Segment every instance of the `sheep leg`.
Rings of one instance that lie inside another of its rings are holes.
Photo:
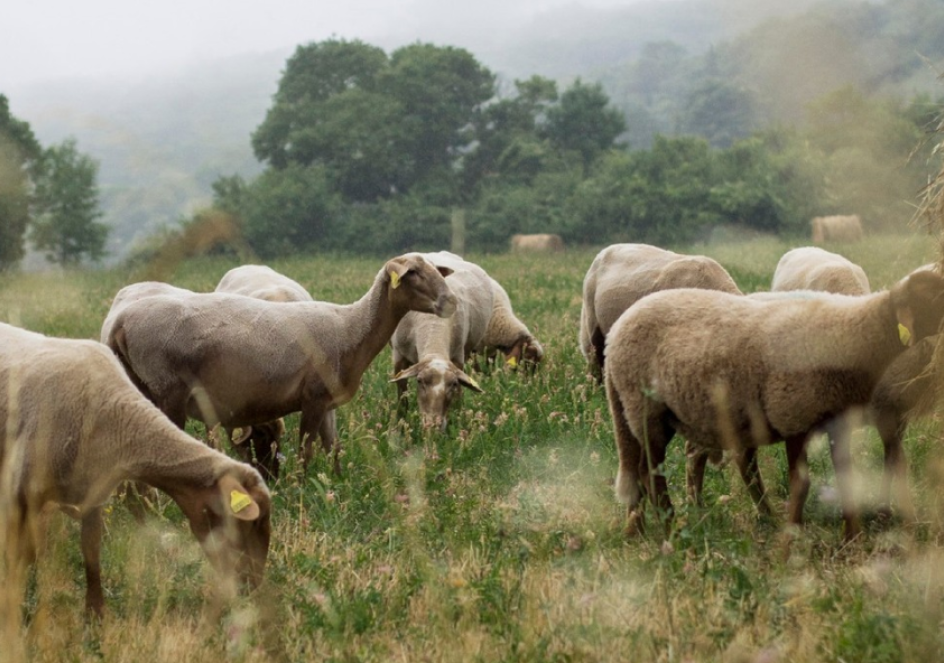
[[[686,450],[687,464],[686,468],[687,490],[690,501],[697,506],[703,506],[702,493],[705,470],[710,455],[708,451],[686,440]]]
[[[299,435],[299,447],[302,458],[303,470],[307,472],[308,467],[313,456],[313,441],[322,431],[323,423],[328,413],[320,407],[311,407],[302,411]],[[338,454],[338,446],[336,437],[331,430],[327,439],[321,437],[321,446],[325,453],[333,456],[334,472],[340,475],[340,462]]]
[[[908,485],[907,468],[902,445],[902,434],[906,425],[896,417],[892,417],[887,420],[878,419],[877,426],[884,446],[884,469],[880,501],[880,512],[891,515],[891,496],[893,483],[895,492],[895,501],[905,520],[913,522],[917,516]]]
[[[86,578],[86,594],[85,607],[88,614],[97,617],[101,617],[104,609],[104,600],[101,579],[100,549],[103,532],[102,507],[95,507],[88,511],[81,519],[81,550],[84,562]]]
[[[757,460],[757,449],[753,447],[746,447],[737,451],[735,455],[738,468],[741,476],[748,490],[749,495],[760,513],[764,516],[770,516],[772,512],[763,483]]]
[[[622,402],[616,389],[607,383],[608,401],[614,423],[615,437],[619,461],[618,472],[615,483],[615,490],[618,499],[627,505],[627,523],[625,531],[628,537],[642,534],[644,530],[644,521],[642,509],[642,487],[639,474],[642,457],[642,448],[638,440],[632,433],[628,424]]]
[[[788,522],[799,526],[803,524],[803,509],[809,491],[810,483],[807,461],[806,445],[808,437],[804,434],[787,439],[785,443],[788,466],[788,471],[790,494],[788,506]]]
[[[851,490],[852,486],[852,470],[850,446],[849,424],[843,417],[827,426],[831,453],[844,523],[844,537],[847,541],[856,537],[860,531],[858,516]]]
[[[667,536],[674,516],[674,510],[668,490],[667,483],[664,473],[664,465],[668,442],[672,439],[674,432],[660,417],[650,416],[644,441],[644,454],[640,464],[640,471],[643,485],[648,492],[650,500],[656,508],[658,516],[664,521]]]

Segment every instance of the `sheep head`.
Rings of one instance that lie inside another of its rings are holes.
[[[388,294],[392,303],[404,311],[416,311],[434,314],[443,318],[448,318],[456,311],[457,301],[444,279],[454,272],[451,268],[444,266],[436,266],[420,254],[412,253],[392,259],[385,264],[384,271],[389,282]]]
[[[479,393],[484,392],[475,381],[452,362],[445,359],[427,359],[401,371],[392,378],[390,382],[400,382],[415,378],[417,382],[418,396],[418,404],[424,428],[437,427],[444,431],[447,423],[446,415],[451,404],[463,387]]]
[[[909,346],[929,336],[938,333],[944,314],[944,278],[933,272],[919,268],[897,283],[891,290],[891,297],[899,329],[900,339],[904,345]]]
[[[506,351],[506,364],[512,368],[516,368],[522,365],[526,367],[533,372],[536,367],[543,360],[544,352],[542,345],[533,336],[525,336],[520,339]]]
[[[252,590],[261,583],[267,556],[271,532],[270,516],[271,502],[270,494],[258,472],[242,464],[238,470],[225,473],[214,483],[201,489],[189,490],[185,495],[170,493],[188,518],[192,530],[211,563],[223,577],[235,575]]]

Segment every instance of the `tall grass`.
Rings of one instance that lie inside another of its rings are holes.
[[[142,528],[119,506],[110,511],[103,553],[107,617],[101,625],[83,625],[83,583],[76,524],[60,516],[52,518],[47,547],[23,595],[3,597],[20,607],[23,624],[15,631],[30,660],[111,661],[327,660],[530,661],[938,661],[944,648],[944,553],[939,522],[943,475],[938,425],[932,421],[913,425],[906,442],[920,522],[913,528],[872,526],[864,540],[844,546],[828,448],[814,444],[810,461],[814,484],[807,510],[809,524],[799,537],[781,530],[779,522],[758,521],[737,472],[728,466],[707,473],[704,509],[685,505],[682,445],[673,443],[666,470],[680,517],[670,538],[624,539],[624,513],[613,497],[616,456],[604,393],[589,377],[576,343],[583,277],[596,251],[575,249],[562,256],[469,255],[504,284],[520,316],[545,346],[547,361],[533,376],[493,368],[475,376],[486,393],[466,394],[446,434],[422,434],[414,416],[397,422],[388,349],[371,366],[355,399],[339,410],[343,473],[336,477],[320,455],[304,476],[295,461],[296,417],[288,417],[288,462],[274,489],[274,533],[266,584],[257,594],[216,609],[208,566],[170,500]],[[48,334],[96,338],[112,294],[133,275],[110,272],[90,274],[1,276],[0,319]],[[302,283],[318,299],[351,303],[367,290],[382,261],[334,257],[281,260],[271,265]],[[866,269],[876,289],[889,285],[912,268],[938,258],[936,241],[920,235],[873,237],[839,249]],[[719,258],[746,291],[766,289],[778,257],[791,246],[778,240],[755,240],[747,243],[680,248]],[[863,504],[873,501],[881,465],[881,445],[872,431],[859,432],[853,453]],[[182,287],[208,291],[234,263],[216,258],[179,264],[168,280]],[[777,504],[785,499],[783,450],[776,446],[761,450],[761,466]],[[0,660],[15,650],[1,643]]]

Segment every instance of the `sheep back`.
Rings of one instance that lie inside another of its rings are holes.
[[[580,349],[594,370],[602,370],[604,341],[612,326],[625,310],[645,296],[662,290],[682,288],[698,288],[740,294],[740,290],[725,269],[710,257],[692,255],[683,255],[645,244],[616,244],[604,249],[595,257],[584,279],[580,332]]]
[[[799,247],[786,252],[779,260],[772,279],[771,291],[812,290],[851,295],[867,295],[871,290],[867,275],[862,268],[843,256],[817,247]]]

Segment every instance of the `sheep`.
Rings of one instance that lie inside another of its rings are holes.
[[[515,314],[508,294],[498,281],[489,276],[493,300],[492,312],[484,337],[476,350],[488,359],[498,350],[505,355],[506,365],[516,369],[521,364],[532,369],[542,362],[544,357],[544,348],[526,326]]]
[[[610,329],[623,312],[645,295],[662,290],[690,287],[717,290],[734,294],[742,293],[726,270],[714,260],[704,256],[684,255],[645,244],[613,244],[597,254],[588,270],[583,283],[583,298],[578,345],[595,378],[602,384],[603,376],[605,338]]]
[[[890,513],[892,483],[896,485],[896,500],[906,518],[914,520],[915,510],[908,488],[907,471],[903,450],[902,439],[909,422],[929,413],[937,399],[928,397],[929,393],[936,396],[937,390],[932,361],[940,334],[921,339],[901,353],[886,369],[871,395],[868,411],[868,415],[879,433],[884,449],[884,470],[879,502],[883,512]]]
[[[835,215],[815,217],[811,220],[811,238],[814,244],[821,244],[825,242],[852,242],[861,240],[863,236],[863,229],[859,215]]]
[[[115,356],[104,346],[94,341],[52,338],[0,323],[0,519],[11,569],[34,562],[38,548],[33,531],[44,506],[54,504],[81,522],[81,545],[86,577],[85,607],[90,614],[102,615],[104,605],[100,565],[103,505],[119,483],[128,480],[144,482],[164,491],[179,505],[212,564],[223,573],[235,572],[253,588],[262,580],[270,537],[270,494],[257,470],[210,448],[180,431],[135,388]]]
[[[308,291],[299,283],[265,265],[242,265],[226,272],[216,287],[215,292],[226,292],[276,302],[307,301],[314,301]]]
[[[641,494],[645,488],[651,501],[671,516],[672,508],[664,477],[654,472],[665,460],[666,446],[675,431],[702,448],[734,447],[739,453],[739,467],[756,503],[765,495],[758,471],[747,460],[759,446],[782,440],[786,443],[790,490],[788,521],[799,526],[810,479],[806,474],[806,444],[812,433],[825,429],[833,435],[832,451],[847,537],[858,533],[858,521],[848,493],[848,442],[841,428],[832,431],[831,423],[850,408],[866,405],[884,370],[909,344],[936,333],[944,313],[944,279],[930,271],[914,271],[889,290],[858,297],[822,293],[764,298],[740,297],[726,293],[694,289],[669,290],[650,295],[627,310],[612,328],[606,342],[605,384],[619,455],[617,495],[628,504],[628,534],[642,528]]]
[[[466,359],[482,343],[493,309],[493,293],[488,274],[480,267],[446,251],[423,254],[433,265],[450,267],[449,285],[457,299],[457,308],[454,314],[447,320],[414,312],[408,313],[401,321],[391,339],[392,354],[395,374],[391,381],[396,383],[399,396],[398,402],[403,403],[408,380],[414,377],[417,382],[418,404],[424,426],[446,429],[448,409],[463,387],[481,393],[481,389],[475,381],[463,371]]]
[[[321,429],[326,413],[352,399],[368,366],[388,342],[400,320],[410,311],[421,311],[447,317],[456,309],[456,299],[443,278],[452,272],[446,267],[437,268],[422,256],[412,252],[389,260],[376,276],[370,289],[360,300],[348,306],[316,301],[279,303],[224,293],[199,294],[185,299],[158,296],[130,304],[118,313],[107,342],[143,391],[176,424],[182,428],[188,416],[205,422],[209,427],[218,423],[226,427],[253,426],[300,410],[299,449],[305,469],[311,460],[313,439]],[[334,441],[334,470],[340,473],[339,444]]]
[[[312,297],[301,284],[267,266],[261,265],[242,265],[226,272],[214,290],[275,302],[313,301]],[[277,476],[277,453],[279,441],[285,433],[285,426],[282,417],[272,421],[245,427],[238,437],[233,437],[232,430],[228,431],[234,446],[244,459],[252,463],[269,478]],[[332,448],[337,438],[336,414],[333,409],[326,413],[319,432],[323,447]]]
[[[177,287],[160,281],[145,281],[131,284],[120,289],[113,299],[109,311],[104,319],[100,335],[101,342],[106,343],[117,315],[125,307],[131,303],[139,301],[148,297],[159,295],[186,297],[195,294],[193,291]]]
[[[514,234],[510,240],[510,245],[512,252],[562,252],[564,249],[564,243],[562,238],[556,234]]]
[[[841,255],[816,247],[807,246],[793,249],[785,253],[778,262],[771,282],[771,291],[810,290],[852,295],[865,295],[871,292],[868,277],[862,268]]]

